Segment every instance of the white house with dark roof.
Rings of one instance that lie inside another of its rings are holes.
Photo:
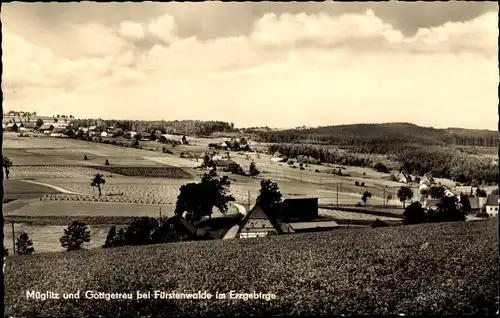
[[[249,238],[262,237],[270,235],[276,235],[283,234],[283,229],[274,217],[265,213],[263,209],[257,204],[247,213],[238,232],[237,238]]]
[[[485,206],[486,208],[486,214],[487,212],[489,216],[496,216],[498,215],[499,205],[499,196],[495,194],[492,194],[488,195]]]

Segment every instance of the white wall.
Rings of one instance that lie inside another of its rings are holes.
[[[486,206],[486,212],[490,215],[498,215],[498,211],[499,207],[498,205],[494,206],[488,206],[490,205]]]

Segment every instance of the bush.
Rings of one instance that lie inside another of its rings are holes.
[[[90,242],[90,231],[85,223],[79,221],[75,221],[64,230],[64,235],[60,238],[61,246],[69,251],[81,249],[84,242]]]
[[[365,183],[363,182],[359,185],[363,187],[365,186]]]
[[[16,251],[17,255],[30,255],[35,251],[34,249],[32,240],[29,237],[27,233],[24,232],[23,231],[17,239],[16,246]]]
[[[304,170],[306,169],[302,166],[301,165],[300,170]]]
[[[354,206],[359,207],[363,207],[363,204],[359,203],[358,203]]]
[[[294,160],[288,160],[287,164],[288,163],[290,165],[294,165]]]
[[[321,172],[317,169],[315,169],[315,172]]]
[[[357,181],[355,181],[355,185],[358,186],[359,186],[359,182]]]
[[[371,225],[372,228],[385,227],[389,226],[388,225],[388,224],[384,222],[377,218]]]

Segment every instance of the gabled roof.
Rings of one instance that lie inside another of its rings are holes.
[[[53,126],[55,125],[48,123],[50,124],[44,124],[38,128],[41,130],[47,130],[55,127]]]
[[[489,194],[487,198],[486,205],[491,206],[495,206],[499,205],[499,196],[494,194]]]
[[[12,128],[15,124],[15,126],[18,126],[17,123],[9,123],[5,126],[8,128]]]
[[[248,213],[243,220],[243,221],[238,232],[239,233],[241,233],[242,229],[246,226],[249,221],[254,220],[268,220],[279,234],[283,234],[283,229],[277,221],[273,216],[268,214],[261,208],[259,204],[256,204]]]

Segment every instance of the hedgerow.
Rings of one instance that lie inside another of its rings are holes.
[[[192,176],[180,168],[174,167],[131,167],[109,166],[94,166],[95,169],[107,172],[121,175],[126,176],[138,176],[142,177],[163,178],[188,179],[192,178]]]
[[[5,316],[88,316],[215,315],[338,314],[495,314],[498,304],[498,233],[496,220],[392,227],[343,230],[319,233],[297,234],[243,240],[226,240],[174,243],[160,245],[42,254],[27,258],[7,256],[5,274]],[[127,292],[146,291],[186,292],[251,292],[274,293],[278,299],[269,301],[253,300],[160,300],[150,299],[141,301],[93,300],[83,298],[77,301],[59,300],[34,301],[26,299],[25,291],[32,289],[62,293],[91,290],[105,292]]]

